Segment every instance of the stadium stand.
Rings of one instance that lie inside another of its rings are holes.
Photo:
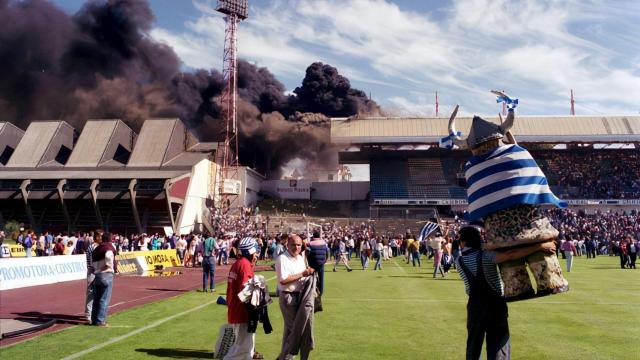
[[[532,154],[546,175],[554,192],[567,199],[627,199],[640,197],[640,152],[635,149],[596,149],[590,148],[577,150],[533,150]],[[466,199],[464,173],[464,165],[466,161],[466,154],[461,156],[422,158],[410,158],[405,161],[392,158],[372,162],[371,173],[371,181],[372,197],[382,199],[398,198],[415,199]],[[406,177],[397,174],[408,174]]]
[[[0,224],[12,220],[24,224],[25,228],[54,231],[85,231],[100,228],[121,233],[161,231],[166,227],[176,228],[181,223],[182,208],[188,196],[207,197],[204,190],[188,195],[188,186],[196,176],[196,165],[214,158],[216,143],[200,143],[179,119],[153,119],[144,121],[139,136],[121,120],[114,119],[88,120],[80,134],[65,121],[38,121],[30,123],[25,132],[8,123],[0,123]],[[198,174],[208,173],[213,165],[199,166]],[[194,219],[184,220],[193,227]],[[192,210],[190,216],[198,217]]]
[[[537,151],[533,154],[547,175],[550,183],[556,187],[560,193],[566,194],[568,198],[607,198],[611,199],[640,198],[640,152],[636,149],[613,150],[575,149],[571,151]]]
[[[370,164],[370,216],[410,218],[426,208],[435,207],[442,212],[461,211],[466,205],[466,183],[463,168],[470,155],[467,151],[451,150],[438,148],[438,141],[448,133],[448,118],[419,118],[360,117],[356,118],[336,118],[331,120],[331,141],[338,146],[345,146],[339,154],[339,164]],[[552,190],[563,199],[575,200],[574,204],[613,204],[617,206],[635,206],[640,198],[640,116],[518,116],[512,131],[519,144],[530,150],[547,176]],[[458,131],[469,132],[472,118],[463,116],[456,119]],[[489,121],[499,124],[499,117],[485,117]]]
[[[372,159],[370,167],[370,185],[372,197],[384,199],[385,198],[406,198],[408,195],[408,175],[407,162],[403,160],[393,161]]]

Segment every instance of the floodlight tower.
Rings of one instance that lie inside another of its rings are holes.
[[[248,7],[247,0],[218,0],[216,11],[225,14],[225,34],[223,60],[223,75],[225,87],[221,97],[223,118],[226,125],[226,133],[221,162],[219,163],[220,171],[217,177],[217,189],[219,189],[222,203],[221,207],[227,211],[231,202],[239,193],[238,170],[238,132],[236,103],[237,91],[237,24],[248,17]]]
[[[571,98],[570,103],[571,105],[570,110],[570,114],[573,116],[575,116],[575,113],[574,102],[575,104],[573,91],[571,88]]]

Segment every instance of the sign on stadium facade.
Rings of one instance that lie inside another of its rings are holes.
[[[311,197],[312,180],[298,180],[292,179],[290,180],[269,180],[262,183],[260,187],[268,192],[277,194],[281,199],[302,199],[309,200]]]

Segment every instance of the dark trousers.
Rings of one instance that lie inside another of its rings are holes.
[[[318,279],[317,286],[322,296],[324,289],[324,269],[325,265],[320,265],[314,264],[313,268],[318,277]]]
[[[208,288],[206,288],[207,282],[207,278],[209,281],[209,289],[215,289],[214,277],[215,267],[215,260],[214,256],[205,256],[203,259],[202,269],[203,267],[203,292]]]
[[[627,254],[620,252],[619,258],[620,257],[621,268],[623,269],[627,266],[628,262],[628,259]]]
[[[636,267],[636,265],[637,253],[630,253],[629,256],[629,268],[631,268],[635,269]]]
[[[506,303],[502,301],[488,300],[481,299],[475,300],[470,298],[467,307],[467,326],[468,334],[466,352],[466,360],[476,360],[481,358],[481,353],[486,333],[486,351],[488,360],[497,360],[510,359],[510,340],[508,324],[508,311]]]

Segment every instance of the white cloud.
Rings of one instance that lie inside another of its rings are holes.
[[[298,85],[308,64],[317,61],[329,63],[367,92],[368,87],[375,88],[376,100],[393,109],[406,108],[407,113],[428,114],[431,100],[419,97],[425,92],[440,91],[442,107],[460,103],[466,109],[480,113],[494,113],[496,106],[488,92],[492,88],[504,89],[523,99],[522,113],[566,113],[569,89],[573,88],[582,113],[611,112],[637,114],[640,95],[640,44],[636,34],[640,33],[640,2],[634,0],[603,4],[597,1],[479,0],[455,0],[444,13],[418,13],[384,0],[275,0],[264,6],[253,6],[248,20],[239,26],[239,56],[271,69],[290,89]],[[187,66],[220,69],[224,30],[222,17],[207,10],[200,1],[195,3],[202,13],[199,17],[187,23],[181,32],[155,28],[151,36],[172,45]]]

